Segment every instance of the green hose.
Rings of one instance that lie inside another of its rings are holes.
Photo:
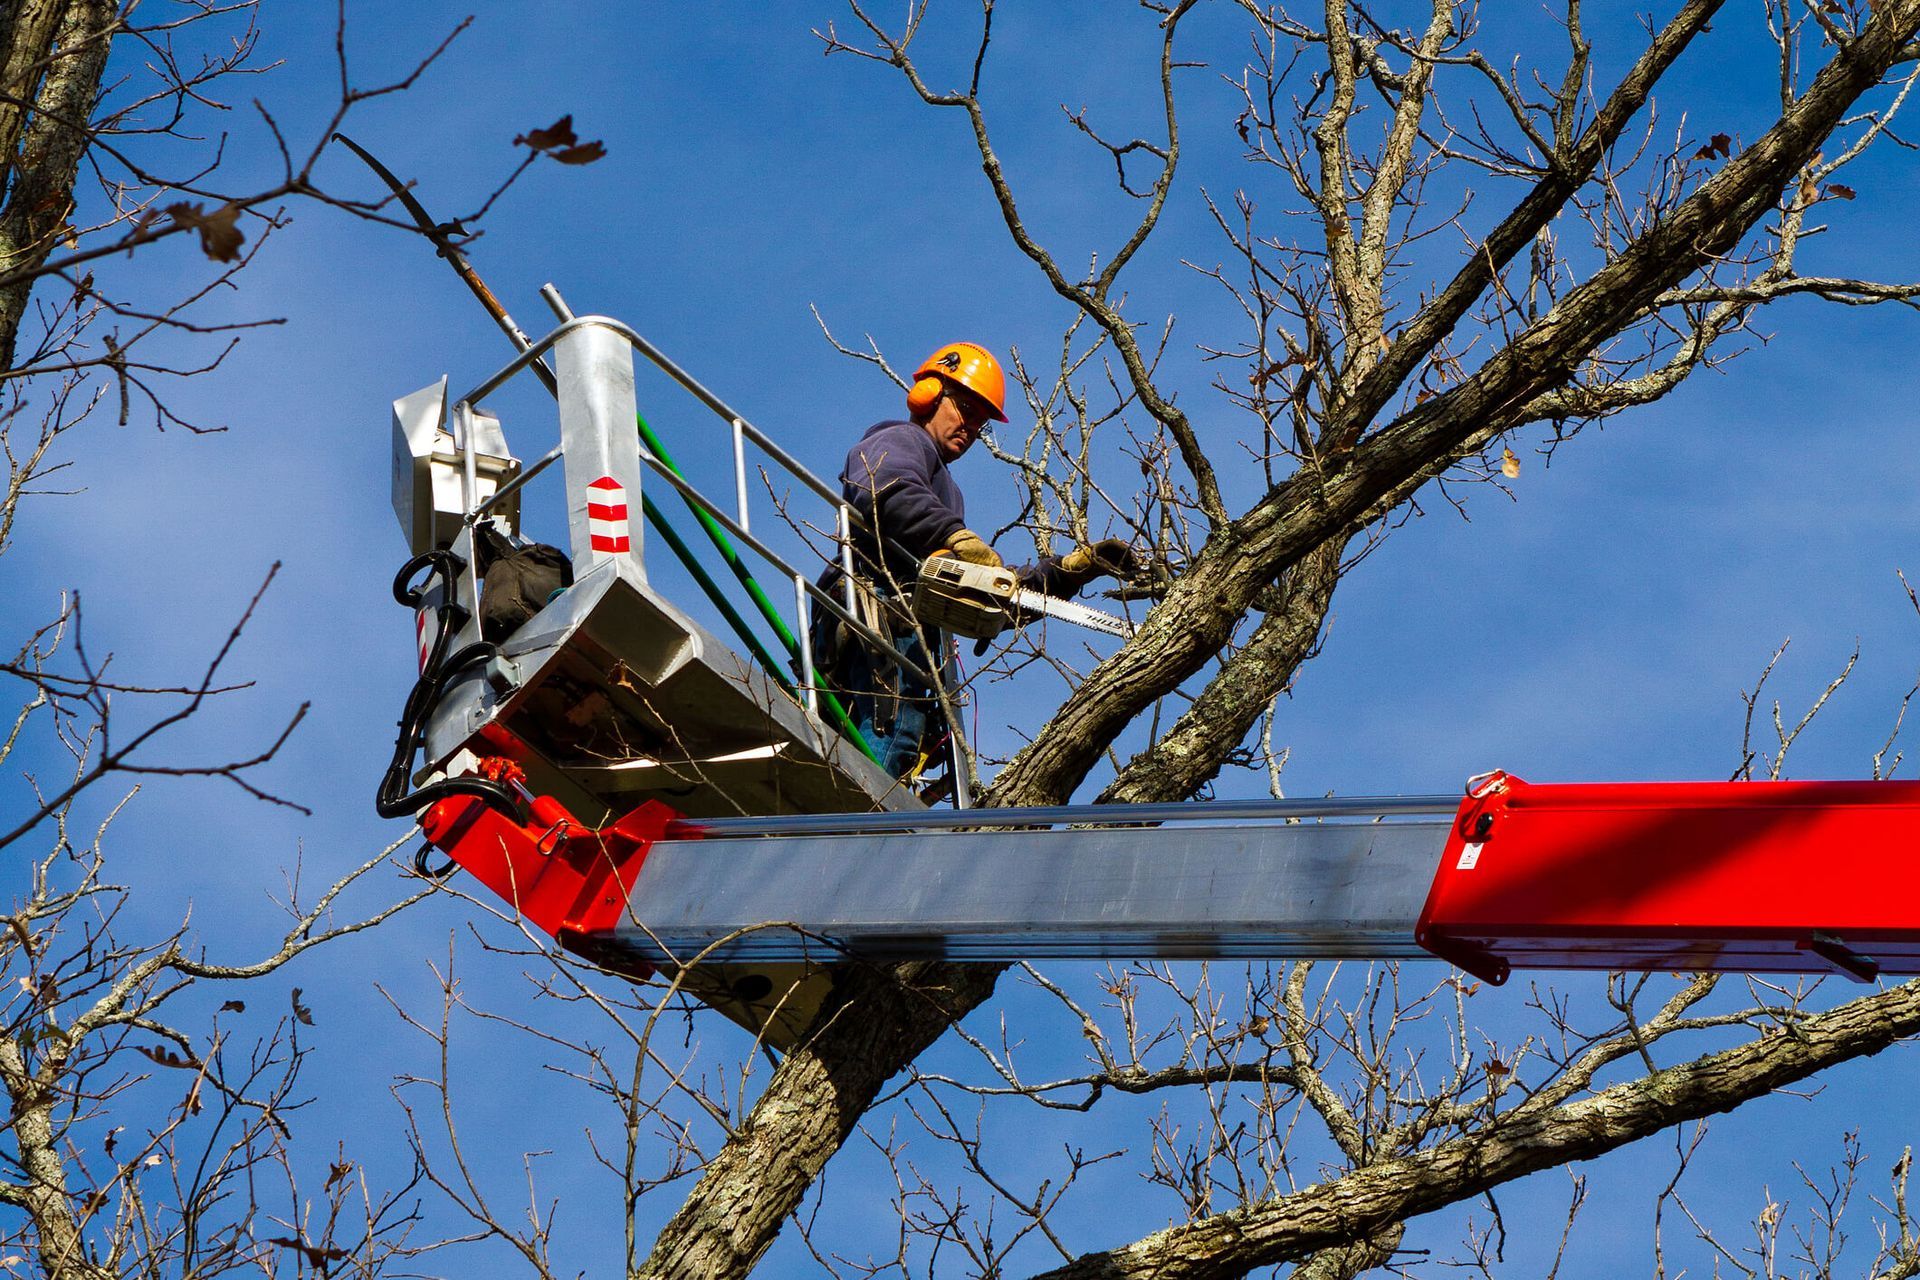
[[[704,510],[681,493],[682,500],[706,532],[709,539],[751,597],[762,616],[785,647],[798,672],[802,670],[800,643],[731,543],[724,529]],[[860,748],[870,760],[879,760],[842,703],[832,691],[822,688],[818,693],[820,703],[843,736]],[[715,583],[701,570],[695,569],[691,555],[675,535],[667,534],[669,543],[712,599],[738,631],[746,638],[745,622],[724,602]],[[658,436],[641,415],[636,415],[637,429],[650,452],[675,476],[686,479]],[[757,639],[747,639],[759,660],[791,691],[794,687]],[[656,528],[665,531],[665,521],[643,496],[643,502]]]
[[[778,661],[722,592],[720,588],[649,496],[642,494],[643,511],[653,528],[668,544],[685,569],[690,573],[736,634],[758,660],[789,694],[796,691],[795,684],[780,667]]]

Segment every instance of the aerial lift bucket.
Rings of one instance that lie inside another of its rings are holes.
[[[412,780],[426,792],[452,778],[461,785],[426,808],[429,834],[471,829],[490,803],[474,778],[508,764],[525,795],[551,798],[578,831],[609,829],[654,801],[685,817],[715,817],[922,808],[910,790],[878,768],[861,748],[830,729],[768,672],[748,663],[650,585],[646,572],[639,515],[642,483],[631,350],[621,327],[588,318],[567,323],[541,344],[555,349],[561,446],[535,467],[523,469],[507,450],[498,422],[476,408],[477,392],[448,407],[445,381],[394,402],[395,508],[420,562],[436,566],[425,582],[395,592],[418,603],[422,665],[437,651],[453,664],[421,675],[432,686],[417,734],[425,766]],[[481,643],[474,524],[482,518],[515,535],[521,485],[557,458],[564,466],[573,583],[499,644]],[[789,1041],[824,993],[824,977],[806,965],[731,966],[683,975],[683,986],[778,1043]],[[535,920],[570,946],[584,934],[544,914]],[[528,884],[494,884],[529,917]],[[485,842],[447,840],[468,855]],[[494,868],[468,867],[490,884]]]

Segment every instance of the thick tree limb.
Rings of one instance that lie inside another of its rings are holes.
[[[837,975],[831,1009],[823,1013],[820,1028],[783,1060],[738,1132],[716,1155],[683,1205],[660,1234],[633,1280],[676,1280],[690,1276],[721,1280],[744,1276],[761,1257],[829,1159],[847,1139],[884,1084],[956,1021],[991,995],[1001,967],[928,962],[885,969],[849,968]]]
[[[1502,271],[1565,206],[1644,105],[1653,88],[1699,32],[1706,29],[1724,0],[1690,0],[1661,30],[1569,150],[1556,150],[1548,159],[1548,173],[1487,238],[1443,290],[1421,310],[1341,408],[1341,416],[1354,425],[1333,434],[1357,437],[1391,400],[1396,391],[1455,329]]]
[[[1087,1255],[1042,1276],[1043,1280],[1222,1280],[1366,1239],[1404,1220],[1467,1199],[1532,1172],[1598,1156],[1679,1123],[1731,1109],[1849,1060],[1871,1056],[1920,1031],[1920,983],[1910,983],[1809,1018],[1786,1034],[1777,1035],[1648,1075],[1544,1113],[1501,1117],[1483,1129],[1288,1196],[1154,1234],[1122,1249]]]
[[[1288,571],[1278,588],[1279,599],[1239,651],[1231,656],[1188,709],[1158,741],[1128,761],[1098,798],[1098,803],[1143,803],[1188,799],[1217,775],[1227,755],[1246,738],[1276,694],[1286,688],[1299,666],[1315,648],[1342,571],[1346,542],[1330,540]]]

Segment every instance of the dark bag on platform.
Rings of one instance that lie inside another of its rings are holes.
[[[502,641],[541,610],[550,599],[573,583],[570,558],[557,547],[538,543],[518,546],[489,523],[475,528],[479,570],[483,580],[479,610],[482,639],[494,642]]]

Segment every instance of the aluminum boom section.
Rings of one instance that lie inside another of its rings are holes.
[[[623,922],[584,941],[612,958],[666,963],[931,958],[1008,961],[1035,958],[1422,958],[1414,930],[1452,820],[1444,818],[1385,822],[1284,822],[998,830],[939,830],[957,819],[977,828],[987,812],[912,815],[909,832],[898,815],[872,815],[884,832],[847,831],[848,816],[833,817],[834,834],[718,837],[729,825],[770,831],[788,818],[687,822],[714,835],[656,842],[640,868]],[[1036,821],[1088,821],[1082,806],[1027,812]],[[1184,819],[1225,819],[1233,805],[1182,805]],[[1110,821],[1119,807],[1137,824],[1164,806],[1103,806]],[[995,822],[1020,811],[993,811]]]
[[[1181,822],[1220,823],[1278,819],[1337,818],[1379,818],[1455,813],[1461,798],[1449,794],[1375,797],[1325,797],[1317,799],[1067,805],[892,813],[793,815],[713,819],[680,819],[668,826],[668,835],[722,837],[866,832],[921,831],[1070,825],[1119,826]]]

